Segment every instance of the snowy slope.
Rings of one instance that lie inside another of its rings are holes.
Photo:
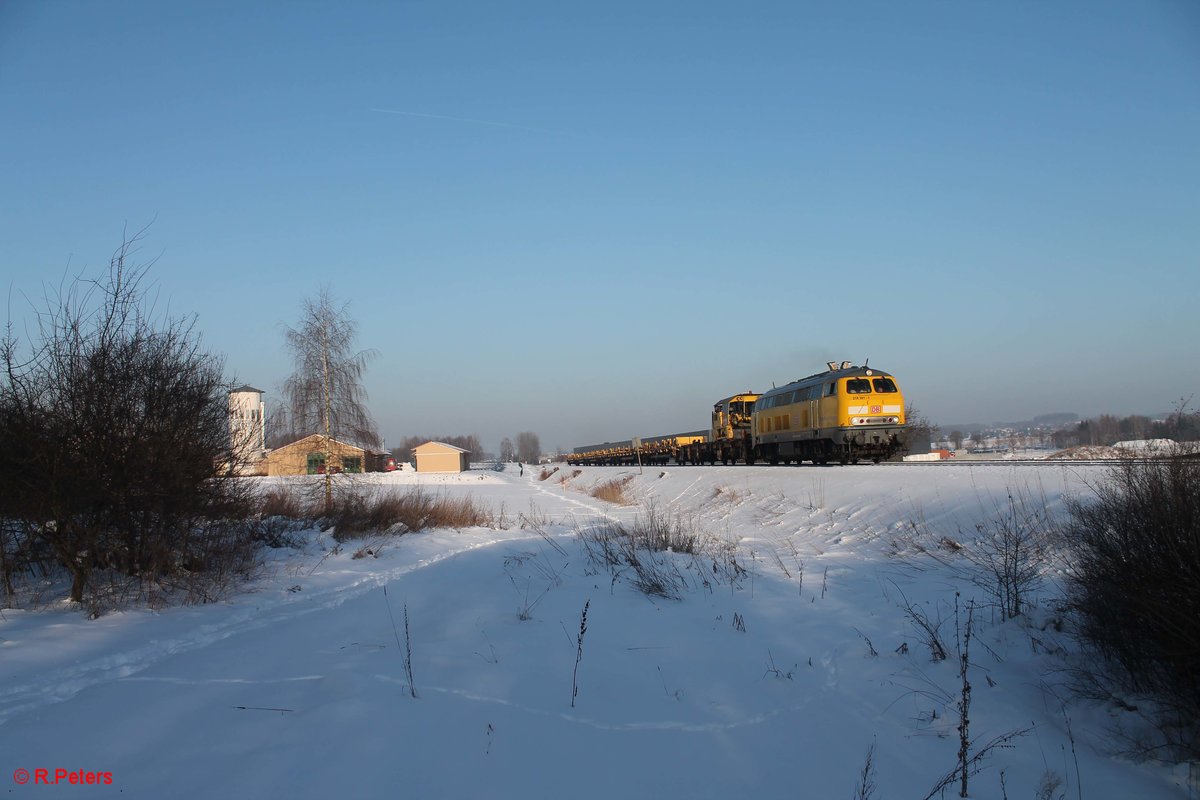
[[[528,470],[425,478],[408,473],[364,476],[385,486],[423,482],[437,492],[468,493],[493,509],[504,528],[419,533],[388,540],[377,557],[354,558],[355,542],[334,550],[332,538],[313,530],[306,551],[275,551],[267,575],[247,592],[219,605],[112,614],[92,622],[64,609],[1,612],[0,624],[0,753],[6,781],[17,769],[111,772],[112,785],[70,787],[73,795],[139,797],[851,797],[869,746],[875,745],[876,798],[923,797],[956,763],[959,678],[954,656],[935,664],[900,604],[906,601],[943,620],[944,639],[954,648],[954,602],[988,601],[950,550],[920,550],[943,537],[961,539],[1018,493],[1058,511],[1064,494],[1084,492],[1097,468],[1049,463],[1043,466],[860,467],[585,469],[565,485]],[[1008,797],[1034,797],[1047,774],[1063,782],[1053,797],[1168,798],[1189,796],[1181,772],[1114,758],[1106,730],[1117,712],[1072,700],[1056,676],[1071,641],[1054,629],[1053,581],[1025,620],[1002,622],[988,610],[978,610],[971,654],[971,735],[981,741],[1028,728],[1009,748],[994,750],[971,781],[971,797]],[[731,584],[712,578],[709,563],[674,554],[690,585],[680,601],[647,597],[586,559],[576,533],[603,520],[630,522],[647,503],[690,514],[698,528],[737,543],[746,574]],[[625,475],[635,505],[610,505],[586,494],[586,488]],[[9,781],[10,796],[55,797],[55,788]],[[581,611],[587,602],[587,629],[575,674]],[[413,683],[404,672],[407,611]]]

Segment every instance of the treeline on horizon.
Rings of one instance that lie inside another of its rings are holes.
[[[1171,439],[1178,442],[1200,441],[1200,411],[1187,412],[1181,408],[1166,419],[1155,420],[1143,415],[1132,415],[1120,417],[1103,413],[1100,417],[1085,419],[1056,430],[1053,435],[1053,442],[1059,449],[1076,446],[1110,446],[1121,441],[1148,439]]]

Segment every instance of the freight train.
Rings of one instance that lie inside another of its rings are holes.
[[[886,460],[905,452],[905,402],[894,376],[884,371],[845,362],[827,362],[828,369],[760,394],[748,391],[722,399],[713,406],[710,430],[577,447],[566,459],[575,465],[686,464],[781,463],[810,461],[817,464]]]

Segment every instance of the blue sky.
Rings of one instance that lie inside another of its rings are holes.
[[[741,389],[762,390],[819,370],[830,359],[870,363],[894,373],[915,405],[941,423],[1012,420],[1054,411],[1156,413],[1200,389],[1200,6],[1190,2],[807,3],[605,2],[454,3],[18,2],[0,4],[0,275],[10,318],[23,325],[31,298],[69,271],[101,271],[128,228],[150,226],[141,247],[161,300],[175,313],[195,313],[207,346],[226,355],[230,376],[274,392],[291,371],[281,328],[296,323],[302,300],[327,283],[360,323],[360,346],[378,351],[366,380],[383,436],[478,432],[489,446],[527,429],[551,447],[704,428],[712,401]],[[419,333],[451,309],[459,320],[441,337]]]

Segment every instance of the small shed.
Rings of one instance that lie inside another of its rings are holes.
[[[266,475],[293,475],[320,474],[325,472],[325,462],[327,450],[332,456],[331,472],[359,473],[365,471],[377,471],[377,455],[361,447],[326,437],[320,434],[314,434],[269,452],[265,459]]]
[[[436,473],[461,472],[470,469],[469,459],[471,451],[441,442],[431,441],[413,448],[417,472]]]

